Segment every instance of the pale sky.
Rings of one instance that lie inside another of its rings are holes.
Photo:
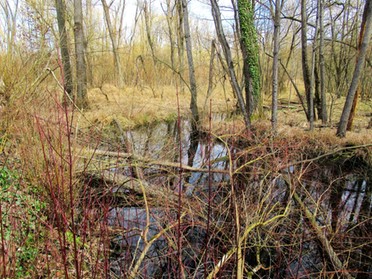
[[[196,19],[199,21],[198,25],[207,24],[206,28],[210,30],[214,30],[214,24],[212,18],[210,3],[210,0],[189,0],[189,15],[191,19]],[[127,0],[125,11],[126,15],[125,18],[125,23],[127,32],[126,33],[127,38],[132,35],[129,34],[133,32],[133,26],[136,10],[138,3],[143,3],[143,0]],[[222,16],[222,19],[233,19],[233,14],[231,0],[219,0],[218,3],[219,3]],[[164,14],[161,6],[162,4],[165,10],[166,5],[166,0],[147,0],[152,3],[152,9],[155,14]]]
[[[210,5],[210,0],[189,0],[189,11],[190,17],[195,17],[201,19],[205,19],[212,20],[211,10]],[[232,18],[233,15],[232,10],[231,0],[218,0],[219,4],[221,8],[222,18]],[[126,11],[129,16],[128,21],[133,21],[134,19],[137,4],[139,0],[127,0],[127,4]],[[161,4],[165,7],[165,0],[152,0],[152,6],[155,11],[162,13]]]

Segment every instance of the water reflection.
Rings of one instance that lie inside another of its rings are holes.
[[[363,246],[362,229],[355,228],[365,221],[370,223],[372,197],[368,178],[361,176],[357,176],[350,171],[350,175],[335,172],[325,164],[319,169],[312,170],[302,175],[303,168],[290,166],[269,178],[256,176],[250,180],[252,176],[245,176],[243,186],[252,190],[250,207],[255,208],[255,201],[261,202],[265,206],[273,208],[280,204],[285,205],[291,197],[286,178],[295,178],[293,187],[301,194],[307,207],[316,217],[317,225],[324,230],[324,234],[332,240],[332,245],[343,247],[343,241],[334,236],[349,233],[349,241],[353,241],[354,247],[360,240],[360,254],[367,255],[371,252],[363,250],[369,246]],[[178,162],[203,171],[184,172],[180,183],[177,171],[172,174],[165,172],[156,173],[153,168],[144,174],[157,187],[163,187],[168,179],[174,185],[186,185],[185,194],[189,197],[196,196],[203,202],[209,187],[215,187],[230,178],[224,173],[208,173],[208,168],[223,170],[227,168],[229,160],[226,160],[228,153],[225,145],[195,131],[187,119],[183,119],[178,127],[177,122],[159,123],[150,127],[140,128],[127,133],[127,141],[131,143],[135,154],[155,160]],[[273,265],[276,258],[283,253],[283,257],[288,257],[288,262],[277,268],[283,278],[295,278],[306,277],[310,274],[320,274],[326,265],[324,251],[314,235],[314,231],[298,208],[294,204],[295,209],[285,221],[289,223],[278,227],[279,244],[278,251],[270,251],[268,257],[272,257]],[[147,228],[149,239],[161,231],[165,222],[176,219],[174,216],[165,217],[165,208],[150,209],[150,216],[148,220],[145,208],[116,207],[111,210],[109,218],[109,225],[124,228],[125,232],[113,239],[113,244],[119,252],[113,260],[116,265],[125,265],[128,255],[134,260],[144,249],[145,243],[143,233]],[[160,270],[165,275],[167,268],[165,260],[169,248],[169,239],[159,238],[150,249],[146,258],[144,271],[151,279],[151,274]],[[189,233],[187,241],[188,252],[201,251],[194,247],[203,247],[205,229],[197,226],[188,226]],[[366,265],[363,259],[355,262],[355,269],[363,269]],[[184,258],[191,261],[202,256],[194,254]],[[292,248],[286,252],[286,245]],[[203,190],[205,195],[199,195]]]
[[[358,219],[361,209],[363,201],[366,197],[367,181],[360,179],[355,179],[347,180],[345,189],[342,194],[340,204],[340,211],[338,217],[339,227],[343,232],[349,227],[357,223]]]
[[[227,166],[226,160],[220,160],[227,156],[227,149],[224,145],[211,139],[195,130],[188,119],[182,119],[179,128],[177,122],[167,123],[163,122],[147,127],[143,127],[127,132],[127,141],[132,144],[134,154],[155,160],[163,160],[179,162],[179,150],[181,147],[182,155],[181,161],[183,165],[187,165],[194,168],[203,169],[207,169],[210,161],[211,168],[224,170]],[[192,172],[190,176],[186,176],[187,183],[193,185],[204,183],[208,177],[208,173],[202,172]],[[211,179],[215,182],[220,182],[227,176],[220,173],[212,173],[213,178]],[[218,116],[223,119],[224,116]]]
[[[111,242],[111,269],[118,277],[130,268],[132,262],[138,261],[149,242],[161,229],[161,219],[164,218],[164,210],[153,208],[147,213],[145,209],[133,207],[128,207],[124,208],[111,208],[108,218],[108,225],[115,229],[118,228],[118,230]],[[143,269],[142,275],[152,277],[165,263],[162,254],[166,254],[166,241],[164,236],[159,236],[146,251],[146,256],[141,265]]]

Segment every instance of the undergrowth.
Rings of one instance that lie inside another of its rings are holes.
[[[204,113],[202,138],[194,144],[181,144],[190,141],[190,136],[184,133],[181,120],[188,112],[188,96],[181,96],[180,111],[174,109],[174,93],[171,89],[155,96],[144,92],[140,99],[132,89],[106,91],[107,96],[97,91],[89,111],[83,112],[61,105],[61,91],[49,88],[31,98],[25,94],[11,100],[2,112],[6,119],[2,128],[0,186],[1,212],[1,238],[0,271],[3,278],[163,278],[284,278],[346,276],[366,273],[371,248],[369,226],[371,222],[367,198],[370,193],[371,148],[368,130],[355,131],[343,140],[334,136],[332,127],[319,127],[312,132],[307,131],[293,119],[298,112],[290,112],[290,122],[279,125],[278,135],[272,136],[269,122],[264,119],[256,121],[250,134],[244,131],[244,123],[239,115],[227,114],[212,121],[212,113],[219,113],[228,102],[222,101]],[[140,125],[151,135],[156,124],[165,121],[170,131],[153,132],[159,141],[155,148],[148,147],[154,142],[143,138],[145,154],[133,154],[136,142],[121,137]],[[361,193],[362,205],[359,211],[349,212],[345,199],[352,200],[353,191]],[[217,142],[225,154],[212,159],[212,151]],[[186,164],[194,160],[200,160],[198,165]],[[191,186],[191,176],[198,182]],[[312,266],[306,262],[310,257],[313,262]],[[345,214],[346,218],[340,218],[339,212]],[[352,191],[345,191],[345,187],[352,187]]]
[[[46,220],[45,211],[46,207],[46,203],[37,199],[38,194],[35,188],[30,185],[24,184],[16,171],[9,170],[4,165],[0,171],[1,228],[1,249],[2,253],[1,257],[2,267],[1,271],[2,277],[17,278],[33,278],[37,277],[38,269],[38,258],[41,252],[42,246],[39,245],[45,241],[41,227]]]

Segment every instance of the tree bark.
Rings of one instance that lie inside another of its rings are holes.
[[[177,27],[177,35],[178,55],[178,70],[180,77],[180,90],[181,94],[183,94],[185,90],[184,81],[182,75],[183,77],[184,67],[184,38],[185,40],[184,31],[184,25],[183,20],[184,22],[182,4],[182,0],[176,0],[177,16],[178,16]]]
[[[187,57],[188,61],[189,75],[190,84],[191,98],[190,107],[192,114],[194,122],[194,127],[198,127],[199,121],[199,114],[197,104],[197,88],[195,76],[195,71],[192,50],[192,45],[190,32],[189,19],[187,3],[187,0],[182,0],[182,8],[183,16],[184,30],[186,49]],[[192,129],[195,130],[197,129]]]
[[[324,48],[324,0],[317,0],[321,3],[318,4],[319,14],[319,66],[320,82],[320,86],[321,108],[321,114],[322,124],[326,124],[328,121],[327,104],[325,88],[325,69]]]
[[[87,79],[86,68],[85,53],[84,40],[83,25],[82,0],[74,0],[74,31],[75,45],[76,67],[76,74],[77,88],[76,105],[80,108],[84,108],[88,107],[87,94]]]
[[[372,24],[372,3],[371,5],[372,0],[366,0],[364,11],[365,19],[365,25],[362,25],[361,29],[361,33],[362,38],[360,47],[357,58],[357,63],[356,63],[352,80],[346,99],[345,103],[337,131],[337,136],[341,137],[345,137],[346,133],[347,124],[351,111],[355,94],[357,89],[360,76],[363,67],[368,46],[371,34]]]
[[[86,0],[85,3],[85,23],[87,32],[85,35],[85,55],[86,59],[87,75],[87,83],[88,87],[93,85],[93,57],[94,49],[93,44],[91,38],[92,38],[95,31],[93,27],[94,23],[93,22],[93,5],[92,0]]]
[[[280,18],[281,10],[283,2],[280,0],[276,0],[275,3],[274,27],[273,44],[274,44],[273,49],[273,69],[272,92],[272,115],[271,119],[272,125],[272,131],[275,133],[277,129],[277,121],[278,99],[278,81],[279,59],[279,42],[280,36],[279,38],[280,26]]]
[[[319,32],[319,5],[317,5],[316,21],[315,26],[314,34],[314,38],[312,46],[311,65],[310,91],[312,96],[310,102],[312,99],[312,113],[313,111],[312,118],[312,123],[310,120],[310,130],[313,130],[313,124],[314,122],[317,118],[315,112],[315,107],[316,105],[320,104],[319,90],[320,88],[320,80],[318,72],[319,72],[316,66],[317,62],[318,38]],[[319,4],[319,0],[318,0],[317,4]],[[317,83],[319,83],[319,84],[317,88]],[[315,105],[314,104],[315,101]]]
[[[171,66],[174,71],[175,69],[175,45],[176,45],[174,40],[173,27],[172,25],[174,21],[173,16],[174,18],[174,14],[173,9],[171,4],[171,0],[166,0],[166,4],[167,10],[165,11],[164,12],[166,16],[168,30],[168,34],[170,45],[170,54]]]
[[[71,100],[74,100],[73,95],[73,88],[72,73],[70,59],[70,55],[68,45],[68,41],[66,27],[66,13],[65,15],[66,8],[64,0],[56,0],[55,2],[57,15],[59,38],[60,47],[63,70],[62,80],[63,80],[64,91],[68,94]],[[68,102],[64,95],[64,103],[67,104]]]
[[[205,99],[204,105],[204,109],[206,108],[207,102],[210,97],[212,93],[213,87],[213,75],[214,61],[216,54],[216,42],[214,38],[211,43],[211,50],[209,68],[209,73],[208,84],[207,95]]]
[[[214,22],[218,39],[222,47],[227,65],[229,78],[230,78],[230,82],[233,90],[238,100],[239,107],[242,113],[244,120],[247,131],[251,129],[250,117],[247,111],[239,84],[238,84],[234,68],[234,66],[230,49],[224,33],[221,20],[221,16],[219,7],[216,0],[211,0],[211,5]]]
[[[313,128],[314,117],[313,106],[313,91],[311,79],[311,73],[308,60],[307,36],[307,25],[306,4],[306,0],[301,0],[301,35],[302,55],[302,59],[303,77],[307,100],[308,119],[311,131]]]
[[[367,12],[369,8],[367,5],[371,6],[372,5],[370,0],[367,0],[365,6],[365,8],[363,14],[361,26],[361,31],[360,31],[358,43],[357,50],[360,50],[361,48],[362,42],[364,35],[366,27],[367,16]],[[351,109],[350,114],[348,118],[347,130],[350,131],[352,128],[356,110],[358,98],[359,96],[359,92],[360,90],[358,85],[353,101],[353,103]]]
[[[116,40],[113,27],[111,21],[109,7],[107,4],[106,0],[101,0],[102,3],[105,16],[105,19],[109,33],[110,38],[112,46],[112,49],[114,57],[116,71],[117,77],[118,87],[123,89],[124,85],[123,73],[122,69],[120,57],[118,51],[117,41]]]
[[[152,34],[151,30],[152,26],[151,9],[151,0],[150,2],[144,1],[143,6],[143,12],[145,23],[145,28],[147,40],[151,51],[152,62],[153,66],[153,71],[156,72],[157,58],[155,52],[155,46],[152,38]],[[156,79],[155,81],[153,77],[148,79],[148,84],[150,87],[152,91],[154,98],[156,97],[156,92],[154,88],[155,83],[156,85]]]
[[[251,0],[238,0],[238,8],[240,32],[240,44],[243,56],[244,65],[243,66],[243,71],[245,82],[246,104],[248,113],[250,117],[257,106],[260,96],[260,80],[259,57],[257,39],[257,35],[256,30],[254,24],[254,9]]]

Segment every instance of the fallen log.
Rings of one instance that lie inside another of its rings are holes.
[[[120,152],[115,152],[102,150],[98,150],[85,149],[79,157],[90,160],[95,156],[105,156],[117,159],[114,166],[107,166],[106,168],[130,166],[135,166],[139,167],[152,168],[158,166],[176,169],[182,169],[183,171],[198,172],[220,173],[229,174],[229,170],[217,169],[213,169],[192,167],[187,165],[182,165],[178,162],[174,162],[155,160],[148,158],[138,156],[130,153]],[[122,162],[116,163],[121,159],[126,159],[131,162]]]

